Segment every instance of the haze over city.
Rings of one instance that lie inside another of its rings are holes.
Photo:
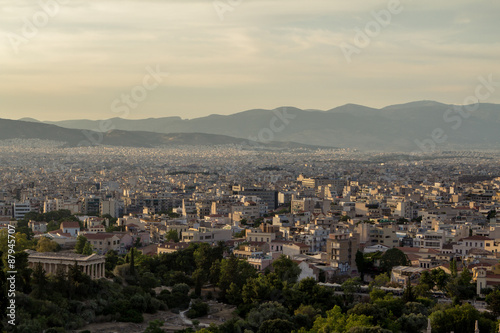
[[[0,0],[0,309],[0,333],[500,333],[500,142],[499,1],[337,0]]]

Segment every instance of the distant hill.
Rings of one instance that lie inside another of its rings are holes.
[[[453,106],[431,101],[419,101],[409,103],[389,106],[379,109],[353,104],[349,104],[325,111],[311,110],[303,110],[292,107],[284,107],[273,110],[255,109],[229,115],[213,115],[189,120],[178,117],[155,118],[135,120],[116,118],[109,119],[116,130],[145,131],[161,133],[202,133],[224,135],[241,138],[256,137],[260,134],[264,136],[269,134],[273,126],[272,139],[277,141],[296,142],[310,145],[331,146],[346,148],[355,148],[363,150],[392,151],[412,151],[418,149],[415,140],[426,140],[436,128],[441,128],[448,139],[438,145],[442,149],[477,149],[498,148],[500,144],[500,104],[480,104],[478,110],[472,113],[468,119],[452,110]],[[63,127],[95,130],[99,130],[99,121],[82,120],[51,122]],[[286,119],[287,123],[282,127],[282,121],[272,119],[285,110],[291,119]],[[462,121],[459,127],[457,121]]]
[[[19,119],[19,121],[23,121],[30,122],[40,123],[40,121],[36,119],[27,117]]]
[[[220,135],[201,133],[170,133],[166,134],[141,131],[133,131],[113,130],[103,133],[85,130],[64,128],[56,125],[17,120],[0,119],[0,140],[17,139],[35,139],[65,142],[67,147],[86,146],[99,144],[111,146],[142,147],[151,147],[181,145],[221,145],[230,144],[241,145],[248,148],[252,147],[248,139],[236,138],[224,135]],[[301,148],[316,149],[321,147],[302,144],[291,142],[270,142],[257,145],[259,149],[274,149],[279,148],[283,149],[296,148]]]

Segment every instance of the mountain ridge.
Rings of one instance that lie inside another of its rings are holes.
[[[423,100],[414,102],[390,105],[382,108],[373,108],[356,104],[346,104],[326,111],[304,110],[293,107],[282,107],[271,110],[261,109],[248,110],[229,115],[214,114],[192,119],[183,119],[177,116],[171,117],[140,119],[136,120],[132,119],[114,118],[110,120],[114,129],[129,131],[145,131],[159,133],[201,133],[223,135],[244,139],[261,137],[273,141],[289,141],[307,145],[383,151],[414,151],[420,149],[418,143],[423,142],[430,138],[434,130],[441,129],[447,138],[438,145],[443,149],[467,149],[500,147],[500,105],[489,103],[479,103],[477,111],[461,114],[457,110],[467,111],[466,107],[447,104],[434,101]],[[99,120],[50,122],[63,127],[91,130],[99,130]]]
[[[274,149],[292,149],[299,148],[316,149],[321,148],[334,149],[334,147],[326,147],[309,145],[292,142],[284,142],[276,141],[253,144],[248,139],[236,138],[230,136],[213,134],[199,133],[158,133],[143,131],[135,131],[113,130],[105,132],[100,132],[76,129],[70,129],[50,124],[46,124],[38,122],[4,119],[0,118],[0,140],[21,139],[34,139],[61,142],[65,142],[67,147],[102,145],[113,146],[136,147],[154,147],[178,145],[191,145],[195,146],[220,145],[238,145],[243,148]]]

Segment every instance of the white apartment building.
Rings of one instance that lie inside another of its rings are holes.
[[[25,214],[29,213],[31,210],[31,204],[28,202],[24,202],[22,203],[14,203],[13,206],[13,215],[14,219],[18,220],[22,220],[25,216]]]

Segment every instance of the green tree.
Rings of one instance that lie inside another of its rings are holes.
[[[209,311],[209,307],[207,303],[205,303],[198,299],[199,300],[194,301],[186,315],[187,315],[188,318],[198,318],[207,315]]]
[[[494,291],[487,295],[485,300],[486,300],[488,310],[490,310],[496,317],[500,316],[500,291],[499,289],[495,289]]]
[[[240,288],[237,284],[233,282],[228,289],[226,294],[226,298],[229,304],[238,305],[243,301],[242,294],[242,292]],[[244,288],[248,285],[248,281],[243,288],[244,291],[246,289]]]
[[[294,327],[294,325],[291,321],[287,320],[279,319],[271,319],[263,322],[259,329],[256,333],[273,333],[288,332],[292,332]]]
[[[15,264],[15,268],[17,272],[16,276],[16,291],[27,293],[31,293],[31,281],[32,271],[29,267],[28,260],[29,253],[23,251],[21,252],[16,252],[14,255]]]
[[[358,272],[359,272],[361,279],[361,281],[364,281],[364,277],[366,268],[365,259],[363,253],[359,250],[357,250],[355,260]]]
[[[35,267],[32,274],[33,294],[34,297],[39,299],[43,298],[46,292],[47,283],[47,279],[45,273],[45,271],[42,266],[39,262]]]
[[[83,253],[84,248],[87,243],[87,239],[85,236],[81,235],[80,234],[77,238],[75,248],[75,252],[81,254]]]
[[[258,277],[248,280],[246,284],[242,288],[241,294],[243,301],[247,304],[258,304],[269,300],[271,290],[271,286],[265,276],[259,275]],[[232,304],[237,304],[236,302]]]
[[[228,290],[233,282],[241,289],[247,280],[251,278],[256,276],[256,271],[248,262],[244,261],[240,261],[233,255],[229,256],[231,257],[221,260],[219,281],[218,285],[220,289],[220,294],[221,298],[225,299],[227,290]]]
[[[475,321],[480,319],[480,313],[471,305],[467,303],[466,304],[447,308],[443,310],[434,311],[430,316],[432,328],[432,331],[438,333],[446,333],[453,331],[456,333],[469,333],[474,331]],[[490,332],[491,328],[485,328],[480,320],[480,332]]]
[[[398,318],[396,322],[401,329],[401,332],[410,333],[418,333],[422,332],[427,326],[428,321],[426,316],[420,313],[419,314],[409,313],[411,314],[406,314]]]
[[[411,284],[410,278],[408,278],[407,281],[405,289],[403,295],[403,300],[406,302],[414,302],[416,298],[415,297],[412,285]]]
[[[42,237],[38,240],[36,248],[37,253],[38,252],[56,252],[60,250],[61,248],[59,244],[52,240],[46,237]]]
[[[432,269],[431,274],[432,278],[435,283],[436,287],[440,290],[444,290],[445,287],[449,280],[450,276],[443,270],[439,268],[437,269]]]
[[[457,277],[453,279],[447,284],[446,289],[451,298],[455,298],[458,300],[463,300],[470,299],[474,297],[476,293],[476,285],[471,283],[472,279],[472,275],[465,266],[461,273]]]
[[[252,309],[249,313],[247,317],[247,322],[250,327],[255,331],[260,328],[265,321],[270,320],[279,319],[291,321],[291,317],[288,313],[287,309],[284,306],[277,302],[267,302],[261,304],[257,307]]]
[[[312,330],[314,332],[330,332],[341,333],[346,332],[353,328],[358,327],[369,327],[373,326],[371,323],[371,318],[364,315],[360,315],[354,314],[349,315],[343,314],[339,306],[335,306],[331,311],[327,311],[327,318],[319,317],[315,320]]]
[[[163,321],[161,320],[154,320],[149,322],[148,326],[144,332],[145,333],[162,333],[167,332],[161,328],[163,325]]]
[[[427,286],[427,288],[432,289],[434,288],[435,284],[433,277],[429,271],[425,271],[421,273],[419,281],[419,284]]]
[[[93,252],[93,248],[91,244],[89,243],[91,242],[87,242],[84,247],[82,251],[82,254],[85,255],[91,255]]]
[[[113,271],[116,266],[117,266],[119,258],[116,251],[112,250],[111,250],[107,252],[105,258],[106,262],[105,263],[105,267],[107,271]]]
[[[218,284],[221,271],[221,264],[220,260],[215,260],[212,264],[210,268],[209,276],[209,280],[214,286]]]
[[[358,278],[349,278],[351,279],[347,279],[342,285],[342,288],[346,303],[346,305],[348,304],[352,304],[354,299],[355,294],[360,292],[361,290],[361,286],[360,279]]]
[[[385,307],[377,306],[376,304],[368,303],[357,303],[354,307],[347,311],[348,315],[356,314],[357,315],[364,315],[368,317],[372,318],[372,323],[380,325],[384,324],[384,327],[390,320],[389,315],[389,311]]]
[[[170,242],[175,242],[175,243],[179,242],[179,235],[177,230],[175,229],[171,229],[167,234],[166,240]]]
[[[455,256],[450,263],[450,269],[451,277],[454,278],[457,276],[457,262]]]
[[[130,275],[134,276],[135,274],[135,257],[134,259],[135,248],[132,247],[130,250]]]
[[[195,294],[199,296],[201,293],[202,288],[208,279],[208,274],[203,270],[204,269],[198,268],[193,272],[192,277],[195,283]]]
[[[381,287],[385,287],[390,281],[389,275],[386,273],[382,273],[375,276],[374,280],[370,282],[369,286],[370,288]]]
[[[13,236],[15,240],[15,244],[14,249],[15,252],[19,252],[23,251],[27,249],[33,249],[35,244],[33,240],[28,239],[26,234],[20,232],[16,232]],[[9,235],[7,229],[2,229],[0,232],[0,250],[3,254],[3,258],[7,258],[9,247],[8,245],[12,243],[12,238],[9,239]],[[10,239],[11,243],[8,243]]]
[[[47,230],[48,232],[56,230],[59,230],[60,228],[60,222],[55,221],[52,221],[48,222],[47,226]]]
[[[272,262],[272,266],[274,269],[274,271],[277,275],[282,281],[287,281],[291,283],[295,283],[300,273],[300,269],[297,264],[287,257],[282,254],[279,258]]]
[[[391,272],[393,267],[398,266],[408,266],[409,263],[406,255],[400,250],[396,248],[391,248],[384,253],[381,258],[381,265],[383,269],[387,272]]]

